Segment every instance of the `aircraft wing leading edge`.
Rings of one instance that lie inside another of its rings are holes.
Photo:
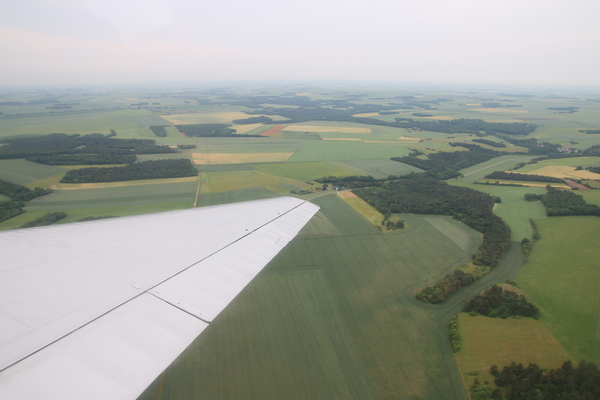
[[[266,200],[80,223],[0,232],[0,398],[23,399],[109,398],[114,399],[135,399],[182,352],[261,270],[298,232],[318,210],[317,206],[299,199],[282,197]]]

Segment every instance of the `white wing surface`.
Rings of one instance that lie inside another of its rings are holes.
[[[298,232],[318,210],[317,206],[295,198],[282,197],[266,200],[38,228],[0,232],[0,399],[134,399],[183,351],[259,272]]]

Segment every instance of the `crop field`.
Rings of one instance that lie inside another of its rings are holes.
[[[240,189],[223,192],[219,192],[199,193],[197,201],[197,207],[201,207],[208,206],[232,203],[276,197],[278,196],[276,193],[264,187],[252,187],[254,188]]]
[[[288,140],[270,139],[271,138],[196,138],[197,150],[193,151],[200,153],[204,152],[213,153],[277,153],[293,153],[303,142],[299,140]]]
[[[312,180],[326,176],[350,176],[355,174],[353,172],[335,165],[324,162],[308,162],[304,163],[286,163],[252,164],[255,168],[267,174],[303,181],[307,181]]]
[[[120,111],[86,112],[51,115],[46,114],[21,116],[13,116],[9,118],[0,118],[0,136],[4,137],[18,135],[61,133],[73,134],[78,133],[85,134],[97,132],[107,134],[114,128],[121,137],[121,130],[140,128],[146,128],[152,125],[168,125],[169,122],[147,111],[141,110],[122,110]]]
[[[305,132],[314,132],[318,133],[325,132],[334,132],[351,133],[360,134],[371,133],[371,129],[363,126],[341,126],[333,125],[300,125],[292,124],[287,126],[283,129],[284,131]]]
[[[380,159],[408,155],[409,151],[400,144],[395,146],[389,144],[385,145],[373,143],[368,143],[349,141],[318,141],[310,140],[304,142],[301,146],[290,159],[290,162],[324,161],[339,160],[351,160]]]
[[[274,185],[285,183],[291,184],[297,186],[307,186],[304,182],[300,182],[295,180],[283,178],[278,176],[270,175],[257,170],[250,171],[226,172],[211,172],[207,173],[208,178],[201,190],[203,192],[213,192],[228,191],[247,188]]]
[[[82,189],[59,189],[48,195],[37,198],[27,203],[27,210],[35,211],[40,210],[61,210],[92,208],[115,208],[127,206],[138,205],[168,203],[182,203],[187,202],[188,208],[192,206],[197,185],[196,179],[190,181],[171,183],[136,185]]]
[[[408,288],[424,280],[446,272],[461,261],[465,251],[420,216],[409,216],[411,228],[407,231],[389,234],[369,233],[375,228],[334,195],[327,195],[314,200],[322,206],[322,211],[337,229],[348,234],[299,238],[290,244],[211,326],[205,335],[191,346],[146,392],[143,399],[156,398],[160,386],[163,399],[189,397],[199,393],[218,393],[219,398],[252,398],[320,399],[343,398],[359,399],[381,398],[463,399],[465,395],[459,374],[448,374],[447,363],[455,362],[446,342],[438,343],[437,310],[415,303]],[[362,223],[369,227],[365,230],[347,230],[349,225]]]
[[[572,216],[568,217],[553,217],[537,222],[541,238],[535,245],[528,261],[522,269],[517,278],[519,285],[542,311],[542,320],[567,351],[577,360],[600,362],[600,334],[598,288],[600,284],[600,270],[597,263],[600,258],[600,249],[597,245],[598,233],[600,229],[600,218],[593,216]]]
[[[269,153],[192,153],[193,161],[196,164],[241,164],[263,162],[286,162],[294,153],[279,153],[271,152]]]
[[[584,170],[576,170],[576,167],[569,166],[549,165],[534,170],[528,173],[530,174],[546,176],[561,178],[582,179],[600,179],[600,175],[590,171]]]
[[[227,123],[231,124],[234,119],[245,119],[251,116],[241,111],[227,111],[225,112],[205,112],[199,113],[177,114],[166,115],[162,117],[171,124],[177,125],[192,124],[219,123]],[[276,120],[284,120],[285,118],[274,116],[269,116]],[[262,115],[253,115],[253,117],[264,116]]]
[[[493,212],[502,218],[510,227],[513,241],[519,241],[524,238],[531,238],[533,233],[529,220],[530,218],[536,221],[547,218],[545,208],[541,202],[529,202],[523,199],[526,193],[543,194],[547,192],[545,187],[517,187],[467,184],[456,180],[452,180],[448,183],[471,188],[489,194],[494,197],[501,197],[501,203],[497,203]]]
[[[504,156],[496,157],[486,162],[475,165],[460,171],[463,175],[463,177],[452,181],[451,182],[457,181],[467,183],[472,183],[484,179],[485,175],[498,170],[505,171],[515,167],[520,163],[527,162],[536,156],[528,156],[508,155]],[[521,170],[517,171],[521,173]]]
[[[375,208],[353,193],[348,191],[349,192],[340,192],[338,195],[349,205],[357,212],[375,226],[381,226],[382,221],[384,220],[384,216],[377,210]]]
[[[536,363],[542,368],[559,368],[565,361],[573,359],[563,348],[542,321],[529,318],[512,318],[506,319],[485,317],[480,315],[472,316],[466,313],[459,313],[459,330],[462,340],[462,349],[454,355],[463,374],[467,387],[471,386],[476,377],[482,384],[487,380],[493,384],[494,378],[489,372],[490,366],[495,365],[500,369],[512,362],[522,363],[526,366],[530,363]]]
[[[536,173],[533,171],[536,171],[546,167],[563,166],[574,167],[581,166],[585,168],[589,166],[600,166],[600,157],[573,157],[575,158],[551,159],[537,162],[537,163],[527,165],[514,171],[521,173]]]
[[[30,162],[23,159],[14,159],[12,160],[0,160],[0,179],[23,185],[44,179],[58,176],[57,181],[66,173],[66,169],[55,166],[51,166]]]
[[[409,174],[412,172],[421,172],[421,169],[413,166],[388,159],[382,160],[351,160],[343,162],[345,163],[369,172],[367,175],[372,175],[376,178],[386,178],[390,175],[397,175],[399,176]]]
[[[298,234],[299,237],[333,235],[341,233],[325,215],[319,210]]]

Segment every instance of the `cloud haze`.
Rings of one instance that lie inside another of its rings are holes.
[[[205,1],[181,0],[24,0],[4,2],[0,7],[0,84],[87,84],[218,80],[313,79],[348,79],[417,82],[541,84],[552,85],[600,85],[600,29],[596,19],[600,12],[600,2],[593,0],[487,0],[422,0],[418,1],[386,0],[307,0],[300,2],[257,0],[250,2],[237,0]]]

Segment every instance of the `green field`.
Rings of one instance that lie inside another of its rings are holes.
[[[12,160],[0,160],[0,179],[23,185],[33,182],[56,176],[58,181],[67,171],[67,170],[61,167],[39,164],[27,161],[23,159],[14,159]]]
[[[108,134],[112,128],[116,130],[119,136],[145,136],[149,138],[157,137],[147,128],[152,125],[171,125],[168,121],[164,120],[148,111],[140,110],[123,110],[121,111],[96,111],[73,113],[42,114],[13,116],[0,118],[0,136],[5,137],[19,135],[62,133],[72,134],[77,133],[83,134],[92,133],[99,133]]]
[[[422,172],[422,170],[413,166],[388,159],[380,159],[378,160],[353,160],[342,162],[338,165],[342,166],[345,164],[366,171],[369,176],[369,174],[379,179],[386,178],[390,175],[402,176],[414,172]]]
[[[279,163],[257,164],[252,164],[255,168],[267,174],[278,176],[301,181],[307,181],[312,180],[326,176],[350,176],[355,174],[351,171],[325,162],[307,162],[305,163]]]
[[[552,217],[537,222],[541,238],[535,245],[528,261],[516,278],[519,285],[542,311],[542,320],[568,352],[577,360],[585,360],[600,363],[600,329],[598,287],[600,287],[600,270],[597,265],[600,258],[600,248],[597,243],[600,226],[600,218],[593,216],[571,216],[567,217]]]
[[[536,162],[538,163],[527,165],[515,171],[515,172],[524,173],[531,172],[547,166],[569,166],[574,167],[581,166],[585,168],[589,166],[596,166],[600,165],[600,157],[573,157],[575,158],[552,159]]]
[[[303,236],[292,242],[211,326],[212,331],[190,347],[145,394],[144,398],[156,398],[156,390],[161,386],[162,399],[190,397],[204,388],[219,398],[284,398],[288,399],[381,398],[463,399],[464,391],[447,342],[439,340],[438,319],[444,313],[414,301],[411,287],[457,267],[472,247],[457,246],[449,237],[421,216],[407,215],[411,229],[390,234],[376,233],[375,228],[334,195],[326,195],[314,200],[322,206],[322,212],[342,234],[327,236]],[[445,217],[430,217],[443,219],[474,239],[472,245],[477,246],[478,233]]]
[[[396,145],[373,143],[369,143],[354,141],[325,141],[307,140],[302,145],[294,154],[288,162],[303,162],[320,161],[343,160],[357,160],[378,159],[402,156],[408,155],[409,151],[400,144]]]

